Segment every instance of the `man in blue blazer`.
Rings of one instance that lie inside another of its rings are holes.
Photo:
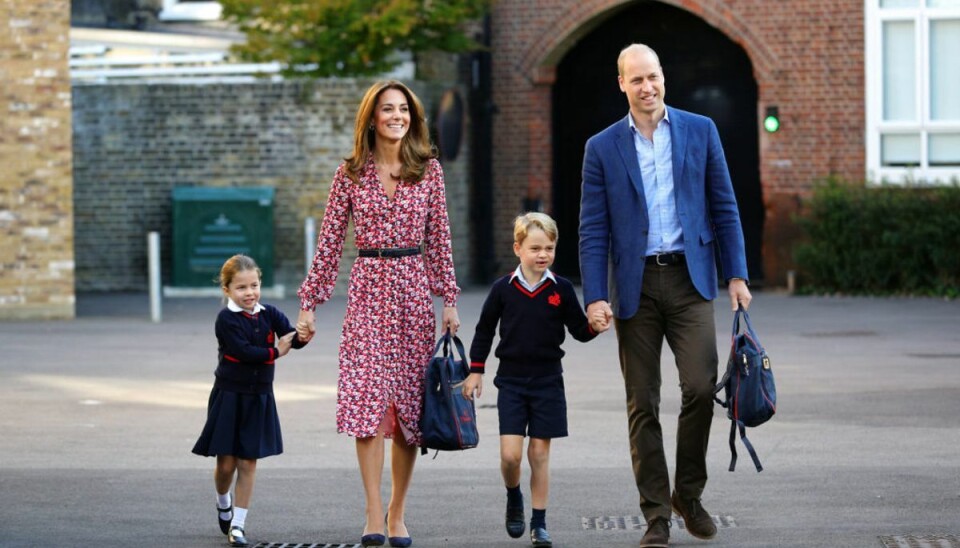
[[[713,306],[718,284],[715,256],[718,252],[733,308],[748,307],[750,300],[742,230],[733,189],[716,126],[711,119],[664,105],[664,77],[657,54],[645,44],[632,44],[621,52],[618,63],[620,89],[628,96],[629,115],[589,139],[585,151],[580,219],[580,260],[584,297],[588,313],[600,310],[615,323],[626,394],[632,462],[642,510],[648,525],[640,547],[668,546],[671,509],[683,517],[686,529],[697,538],[715,537],[716,527],[700,501],[707,479],[706,454],[713,411],[713,392],[717,379],[718,360]],[[659,419],[661,347],[665,338],[676,357],[683,403],[678,424],[675,486],[672,495]]]

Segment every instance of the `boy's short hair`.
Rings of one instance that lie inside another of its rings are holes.
[[[550,240],[555,242],[558,237],[558,230],[556,222],[549,215],[538,212],[530,212],[517,216],[514,225],[514,239],[517,244],[522,244],[526,237],[531,227],[538,228],[546,234]]]

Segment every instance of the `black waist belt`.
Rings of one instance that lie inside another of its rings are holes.
[[[362,257],[395,258],[408,256],[419,255],[422,250],[418,247],[412,247],[408,248],[382,248],[360,249],[358,255]]]
[[[661,253],[655,255],[647,256],[645,261],[647,265],[667,266],[682,263],[685,259],[684,253]]]

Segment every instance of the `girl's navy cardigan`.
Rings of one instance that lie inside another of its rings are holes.
[[[262,304],[263,308],[256,314],[250,314],[246,311],[234,312],[225,307],[218,315],[215,325],[215,330],[218,341],[219,362],[215,374],[216,378],[215,386],[222,389],[242,393],[272,393],[275,360],[279,357],[279,350],[275,347],[276,335],[282,336],[295,330],[286,316],[281,311],[269,304]],[[295,334],[291,348],[301,349],[305,344]]]

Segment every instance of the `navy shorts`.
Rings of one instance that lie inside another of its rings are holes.
[[[498,409],[500,435],[516,435],[544,439],[564,437],[568,436],[566,400],[562,373],[543,377],[505,377],[497,375],[494,379],[494,384],[498,389],[497,405]]]

